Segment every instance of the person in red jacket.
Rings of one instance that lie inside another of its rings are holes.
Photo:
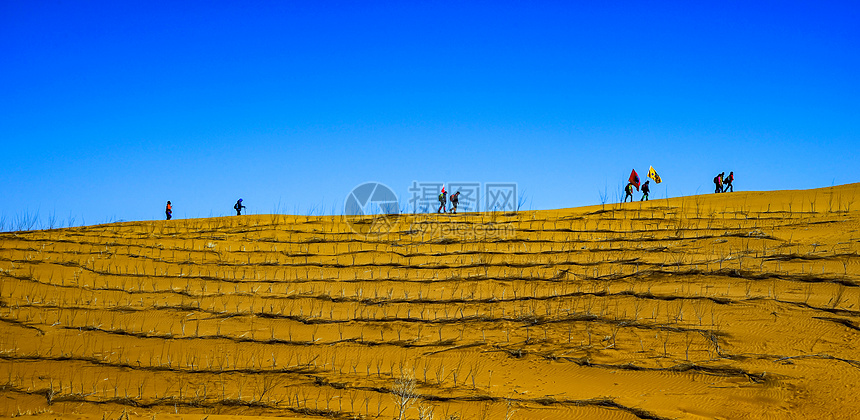
[[[640,199],[640,201],[648,201],[649,199],[650,187],[649,185],[650,181],[645,181],[641,188],[643,195]]]
[[[167,201],[166,208],[166,220],[171,220],[172,216],[172,206],[171,201]]]
[[[723,192],[728,192],[730,189],[733,193],[733,186],[732,184],[734,179],[733,174],[733,172],[730,172],[728,176],[724,180],[724,185]]]

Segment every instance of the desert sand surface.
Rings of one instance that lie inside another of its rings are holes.
[[[548,211],[352,218],[269,215],[121,223],[75,228],[0,234],[0,415],[7,417],[81,419],[324,418],[355,419],[549,419],[860,418],[860,202],[860,183],[806,191],[736,192]]]

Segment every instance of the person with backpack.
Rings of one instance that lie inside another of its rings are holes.
[[[629,197],[631,202],[633,201],[633,197],[632,193],[633,189],[633,183],[628,183],[624,189],[626,194],[623,202],[626,202],[628,197]]]
[[[446,204],[447,198],[447,193],[443,187],[440,194],[439,193],[438,199],[440,203],[440,207],[437,211],[437,213],[447,212]]]
[[[715,184],[715,193],[719,193],[723,192],[723,182],[722,177],[723,173],[716,175],[713,181]]]
[[[167,201],[166,208],[166,220],[171,220],[172,216],[172,206],[171,201]]]
[[[649,184],[650,180],[648,180],[641,186],[641,190],[643,194],[642,198],[640,198],[640,201],[648,201],[649,198],[650,188]]]
[[[730,174],[725,178],[723,192],[728,192],[731,188],[731,192],[733,192],[733,186],[732,184],[734,179],[733,174],[730,170]]]
[[[241,210],[246,207],[243,205],[242,204],[243,200],[240,198],[236,203],[234,206],[235,211],[236,209],[237,215],[241,215]]]
[[[458,205],[459,203],[458,199],[459,199],[460,192],[458,191],[449,198],[450,202],[452,206],[451,211],[452,214],[456,214]]]

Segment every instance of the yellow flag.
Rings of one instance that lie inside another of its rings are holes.
[[[648,177],[652,179],[658,184],[662,182],[662,180],[653,167],[649,166]]]

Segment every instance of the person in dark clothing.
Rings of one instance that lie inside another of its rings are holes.
[[[459,203],[458,199],[459,199],[460,192],[458,191],[449,198],[450,202],[452,206],[451,211],[452,214],[456,214],[458,205]]]
[[[625,192],[626,194],[623,202],[626,202],[628,197],[629,197],[631,202],[633,201],[633,197],[632,192],[634,187],[632,183],[628,183],[626,187],[625,188]]]
[[[246,207],[242,204],[243,200],[241,199],[239,199],[234,206],[235,211],[236,209],[237,215],[241,215],[241,210]]]
[[[641,190],[643,194],[642,198],[640,198],[640,201],[648,201],[649,197],[650,188],[649,183],[651,181],[647,181],[641,186]]]
[[[733,174],[730,170],[730,174],[724,180],[724,185],[723,192],[728,192],[728,190],[732,190],[730,191],[733,192],[733,186],[732,184],[734,179]]]
[[[719,193],[723,192],[723,182],[722,177],[723,173],[716,175],[713,181],[715,184],[715,193]]]
[[[441,192],[438,198],[440,203],[440,207],[437,211],[437,213],[447,212],[446,204],[447,200],[447,193],[443,187]]]
[[[167,201],[166,208],[166,220],[171,220],[172,216],[172,206],[171,201]]]

